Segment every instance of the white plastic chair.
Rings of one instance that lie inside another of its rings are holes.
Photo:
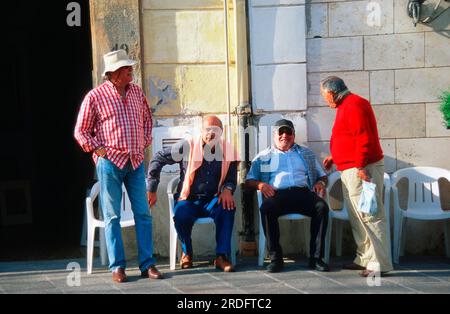
[[[396,171],[392,176],[392,185],[394,196],[394,262],[399,264],[399,257],[404,255],[406,236],[405,230],[407,218],[418,220],[446,220],[444,233],[445,237],[446,251],[446,255],[450,258],[450,239],[449,234],[450,220],[450,211],[443,211],[440,201],[440,195],[438,181],[441,177],[450,180],[450,171],[446,169],[431,167],[413,167]],[[397,184],[403,178],[408,178],[408,202],[406,211],[399,207],[399,194]]]
[[[178,238],[173,218],[175,215],[174,207],[175,209],[175,203],[174,194],[176,193],[179,182],[179,177],[174,177],[169,183],[167,187],[168,200],[169,204],[169,222],[170,228],[169,232],[170,236],[170,269],[174,271],[176,267],[177,255],[177,250]],[[233,229],[231,244],[231,261],[233,265],[236,265],[236,240],[234,228]],[[208,218],[200,218],[196,220],[195,224],[215,224],[212,218],[206,217]]]
[[[310,231],[306,222],[306,220],[311,218],[300,214],[288,214],[279,217],[279,220],[287,220],[291,221],[295,220],[304,221],[303,231],[305,242],[305,250],[308,257],[309,255],[309,247]],[[259,238],[258,261],[258,265],[263,266],[266,253],[266,239],[263,228],[262,221],[261,213],[259,213]],[[263,196],[261,191],[257,191],[258,209],[260,209],[263,202]],[[328,260],[325,261],[328,262]]]
[[[325,254],[328,260],[330,256],[331,244],[331,238],[332,232],[333,220],[336,220],[336,240],[335,244],[336,248],[336,256],[342,256],[343,221],[349,221],[348,207],[343,196],[342,199],[342,204],[343,208],[340,210],[332,210],[330,207],[329,216],[327,238],[325,248],[326,252]],[[391,242],[390,225],[390,195],[391,187],[390,176],[386,173],[384,173],[384,206],[386,211],[387,225],[387,236],[389,240],[389,244]],[[340,173],[336,171],[332,173],[328,176],[327,197],[327,201],[330,206],[330,193],[333,187],[340,179]]]
[[[106,243],[104,230],[105,226],[104,221],[95,217],[94,212],[94,203],[100,191],[100,186],[98,182],[93,185],[93,186],[88,197],[86,199],[87,221],[87,231],[88,235],[87,244],[87,273],[92,275],[95,233],[96,228],[102,228],[99,233],[100,241],[100,250],[102,265],[106,265],[107,263]],[[122,228],[126,227],[130,227],[135,225],[133,213],[131,209],[131,204],[128,195],[124,186],[123,186],[120,224]],[[99,209],[99,216],[102,217],[101,212]]]

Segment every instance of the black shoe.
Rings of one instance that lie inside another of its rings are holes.
[[[322,272],[329,272],[330,270],[329,265],[324,262],[323,261],[322,259],[312,258],[310,258],[309,261],[309,267],[310,269]]]
[[[271,263],[267,266],[266,270],[271,273],[275,273],[280,272],[282,271],[284,267],[284,263],[283,260],[274,260],[276,261],[271,261]]]

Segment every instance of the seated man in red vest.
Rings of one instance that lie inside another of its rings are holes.
[[[210,217],[214,219],[216,227],[217,257],[214,262],[215,267],[229,273],[234,270],[229,257],[236,252],[231,252],[231,242],[236,205],[233,196],[237,182],[237,176],[238,158],[232,146],[221,138],[223,131],[223,125],[220,119],[215,116],[208,116],[203,119],[202,135],[198,138],[190,140],[183,140],[171,147],[157,153],[151,162],[148,171],[147,182],[148,200],[151,207],[157,202],[157,189],[160,179],[160,172],[165,165],[180,164],[180,184],[178,188],[180,196],[174,210],[175,214],[174,221],[178,236],[182,244],[183,255],[180,263],[181,269],[187,269],[193,267],[193,252],[191,236],[193,225],[198,218]]]

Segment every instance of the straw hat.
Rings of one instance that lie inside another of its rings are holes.
[[[103,56],[105,68],[103,75],[104,76],[109,72],[114,72],[120,68],[122,67],[129,66],[133,66],[137,64],[137,62],[128,58],[127,54],[125,50],[118,50],[106,54]]]

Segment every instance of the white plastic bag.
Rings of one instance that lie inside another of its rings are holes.
[[[376,214],[377,210],[376,189],[376,184],[370,182],[364,181],[363,180],[362,191],[358,208],[360,212],[374,216]]]

